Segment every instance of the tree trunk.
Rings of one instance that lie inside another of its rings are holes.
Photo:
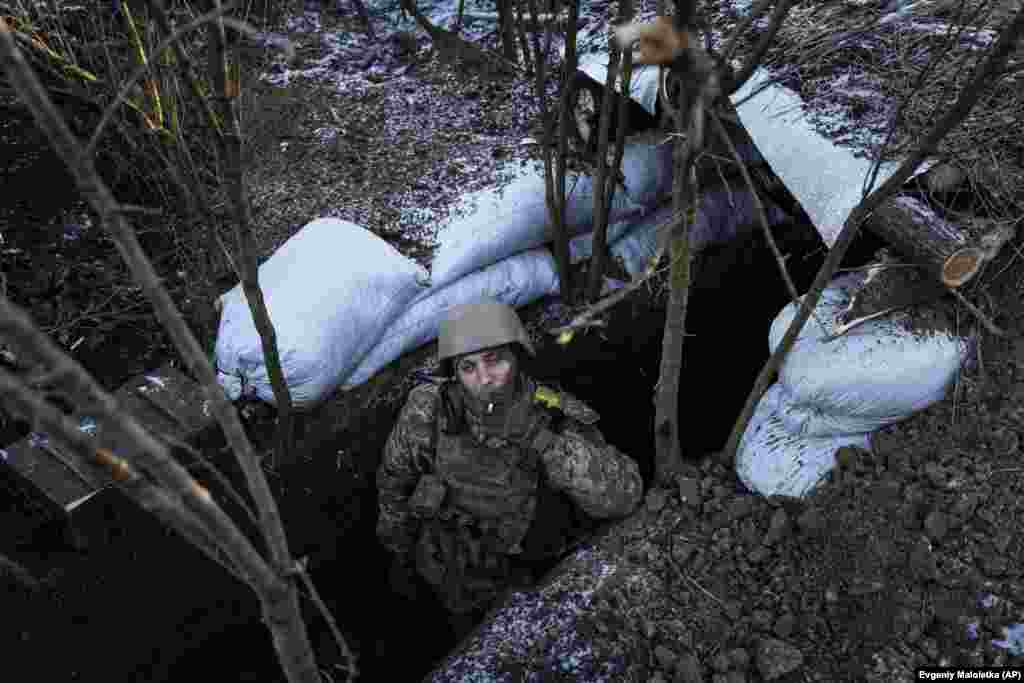
[[[615,83],[621,70],[622,93],[628,93],[632,71],[631,52],[620,50],[614,43],[611,49],[604,94],[600,107],[597,149],[595,161],[593,234],[592,253],[589,269],[586,297],[589,302],[595,302],[600,295],[607,258],[607,238],[608,216],[620,174],[622,156],[625,144],[626,112],[629,99],[626,95],[617,95]],[[614,161],[608,166],[608,148],[610,128],[612,117],[612,106],[616,107],[615,120],[617,124],[614,141]],[[619,20],[627,23],[633,15],[631,0],[624,0],[620,4]]]
[[[555,172],[554,201],[557,207],[557,220],[554,224],[554,253],[562,285],[561,290],[562,300],[569,305],[573,304],[575,294],[571,276],[568,242],[569,234],[564,222],[564,211],[566,204],[566,190],[565,185],[566,175],[569,116],[568,106],[569,82],[577,67],[576,44],[579,0],[569,0],[569,24],[566,36],[564,61],[559,106],[558,149]]]
[[[897,196],[885,202],[876,209],[868,220],[865,227],[891,245],[894,250],[910,262],[922,266],[946,286],[954,288],[961,286],[973,278],[985,260],[985,251],[972,243],[966,234],[954,225],[945,221],[920,200],[906,196]]]
[[[497,0],[497,7],[499,23],[499,34],[501,38],[503,56],[512,63],[519,63],[517,58],[512,18],[511,0]]]

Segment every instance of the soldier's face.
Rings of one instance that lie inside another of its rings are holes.
[[[516,358],[511,349],[506,345],[462,356],[456,364],[456,374],[463,385],[472,395],[481,400],[491,398],[509,385],[515,375]]]

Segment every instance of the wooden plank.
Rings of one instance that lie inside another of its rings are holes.
[[[156,370],[144,373],[127,382],[121,389],[133,392],[160,407],[166,414],[179,423],[183,434],[194,434],[214,422],[208,400],[204,399],[199,385],[186,377],[167,363]]]
[[[10,469],[26,484],[46,510],[61,513],[70,512],[101,489],[112,484],[109,472],[92,462],[63,451],[44,435],[34,434],[0,451],[0,455]],[[122,407],[160,439],[186,441],[215,422],[198,385],[168,364],[159,368],[141,374],[126,382],[115,394]],[[91,418],[82,418],[80,429],[116,452],[127,452],[128,444],[121,435],[102,432]]]
[[[170,438],[177,439],[182,437],[183,431],[181,424],[170,415],[166,413],[164,409],[138,393],[132,388],[125,386],[116,392],[115,396],[125,411],[129,413],[148,430],[155,435],[164,439]]]
[[[5,449],[7,465],[24,479],[32,483],[49,503],[63,509],[70,503],[94,491],[102,483],[98,480],[90,477],[83,468],[69,466],[65,455],[55,449],[46,436],[34,434],[9,446]],[[59,453],[60,457],[54,456]]]

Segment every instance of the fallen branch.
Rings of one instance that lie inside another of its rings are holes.
[[[910,196],[895,196],[878,206],[868,220],[865,227],[891,245],[894,250],[910,261],[920,264],[945,286],[952,288],[959,287],[971,280],[979,271],[986,259],[986,252],[979,246],[971,244],[967,236],[955,225],[944,220],[922,202]]]

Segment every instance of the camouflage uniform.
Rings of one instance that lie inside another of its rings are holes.
[[[593,519],[624,517],[634,510],[642,495],[642,482],[636,462],[605,442],[595,424],[599,416],[589,407],[564,392],[558,394],[561,410],[552,429],[557,435],[538,452],[483,433],[481,421],[466,405],[453,410],[445,407],[445,391],[458,395],[462,388],[451,380],[444,385],[422,384],[412,390],[387,443],[377,477],[379,493],[378,538],[402,563],[413,568],[436,590],[446,608],[457,615],[488,606],[515,578],[519,558],[552,558],[567,549],[570,539],[551,533],[574,508]],[[434,510],[421,510],[418,483],[439,480],[444,501]],[[520,374],[521,391],[535,397],[538,387],[534,381]],[[462,429],[448,429],[461,413]]]

